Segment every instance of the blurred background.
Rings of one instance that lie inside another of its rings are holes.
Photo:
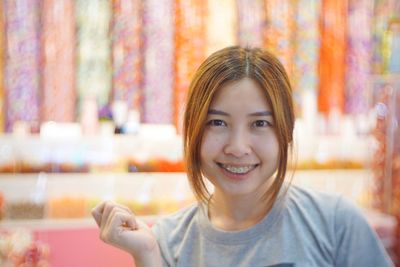
[[[293,183],[346,196],[360,206],[395,262],[400,266],[400,133],[400,0],[221,0],[0,0],[0,266],[21,266],[28,263],[34,266],[131,266],[131,256],[100,243],[95,223],[90,218],[90,209],[103,199],[113,199],[129,206],[151,224],[160,217],[195,201],[186,181],[182,159],[181,124],[184,101],[191,78],[201,62],[213,52],[227,46],[236,45],[266,48],[279,57],[289,74],[293,85],[296,114],[295,143],[295,160],[290,163],[290,169],[296,169]]]

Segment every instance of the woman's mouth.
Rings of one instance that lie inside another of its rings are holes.
[[[233,174],[237,174],[241,175],[249,173],[251,171],[256,168],[259,164],[251,164],[237,165],[233,165],[227,164],[217,163],[219,167],[220,167],[226,171]]]

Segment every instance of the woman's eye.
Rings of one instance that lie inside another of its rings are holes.
[[[212,119],[214,120],[210,120],[207,124],[207,125],[212,126],[226,126],[226,123],[222,120],[216,119]]]
[[[258,127],[265,127],[272,126],[272,125],[269,121],[265,120],[258,120],[254,122],[253,125],[253,126]]]

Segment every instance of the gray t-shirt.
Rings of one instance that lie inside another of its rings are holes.
[[[290,186],[286,194],[281,193],[270,212],[258,223],[249,229],[238,231],[224,231],[213,227],[207,215],[206,206],[194,204],[176,213],[162,219],[155,224],[153,231],[157,237],[165,266],[170,266],[245,267],[288,267],[292,266],[303,267],[347,266],[356,267],[382,267],[394,266],[377,237],[358,208],[349,201],[339,196],[335,196],[300,188],[296,186]]]

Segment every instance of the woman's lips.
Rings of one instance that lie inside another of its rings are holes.
[[[259,164],[240,164],[242,165],[234,164],[236,165],[230,164],[222,163],[218,163],[216,164],[220,167],[224,174],[230,178],[237,180],[241,180],[247,178],[249,173],[255,169]]]

